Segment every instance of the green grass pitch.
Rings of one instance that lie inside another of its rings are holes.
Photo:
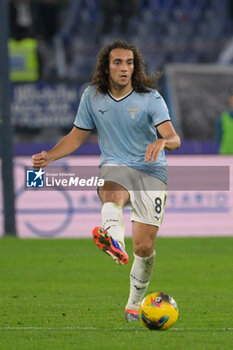
[[[158,238],[156,244],[156,265],[151,282],[146,294],[156,291],[162,291],[168,293],[177,301],[180,313],[177,323],[168,331],[148,331],[140,322],[126,323],[124,319],[124,310],[129,288],[129,274],[133,257],[131,239],[126,239],[126,246],[131,260],[127,266],[118,266],[109,257],[98,250],[91,239],[63,240],[20,240],[13,238],[4,238],[0,240],[0,350],[25,350],[58,350],[135,349],[215,350],[220,349],[228,350],[233,348],[232,308],[233,304],[232,263],[232,249],[233,237],[228,238]]]

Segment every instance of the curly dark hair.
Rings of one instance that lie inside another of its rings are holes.
[[[123,49],[132,51],[134,56],[134,70],[132,76],[132,85],[134,90],[139,93],[148,93],[153,89],[157,87],[157,80],[161,77],[161,73],[159,72],[153,75],[148,76],[145,71],[145,66],[140,52],[135,46],[130,44],[125,41],[119,40],[115,40],[110,44],[104,47],[100,52],[98,56],[96,66],[91,85],[96,87],[97,92],[103,93],[107,93],[109,89],[109,83],[108,74],[109,62],[110,54],[113,49]]]

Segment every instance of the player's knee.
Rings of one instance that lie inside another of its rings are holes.
[[[134,253],[138,256],[142,257],[146,257],[150,256],[153,252],[154,251],[154,247],[152,243],[150,242],[141,242],[137,244],[136,244],[134,248]]]
[[[99,196],[102,202],[103,203],[110,202],[118,204],[122,206],[123,208],[129,199],[129,194],[127,190],[122,189],[121,185],[118,190],[117,186],[115,191],[113,188],[99,189]]]
[[[111,193],[106,191],[103,195],[101,199],[103,204],[109,202],[118,204],[122,207],[124,206],[125,202],[125,201],[124,197],[121,196],[113,192]]]

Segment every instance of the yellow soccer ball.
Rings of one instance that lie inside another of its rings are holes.
[[[145,297],[141,303],[139,309],[139,314],[140,320],[144,326],[151,330],[165,330],[169,328],[177,321],[178,315],[178,308],[176,303],[174,299],[168,295],[161,292],[154,292]]]

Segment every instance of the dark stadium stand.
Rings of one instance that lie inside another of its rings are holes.
[[[92,0],[90,1],[71,1],[58,35],[65,46],[69,65],[65,68],[68,79],[75,79],[88,80],[92,71],[96,55],[103,44],[116,37],[124,38],[138,46],[142,52],[149,72],[153,72],[162,68],[167,63],[183,62],[188,63],[215,63],[219,54],[232,35],[232,20],[229,9],[231,1],[205,0],[148,0],[132,1],[135,7],[133,15],[129,19],[127,34],[122,32],[120,17],[118,13],[113,17],[113,22],[109,31],[101,32],[103,15],[100,10],[100,0]]]

